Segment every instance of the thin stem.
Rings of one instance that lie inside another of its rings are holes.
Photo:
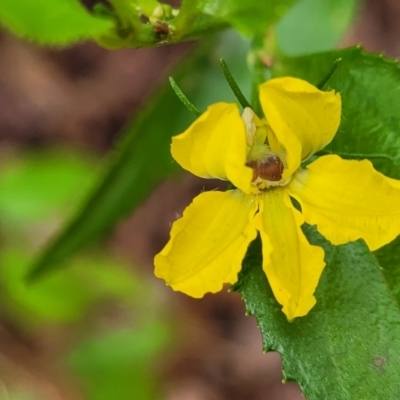
[[[190,112],[191,112],[197,117],[201,115],[201,112],[193,105],[182,91],[175,81],[172,77],[169,77],[169,81],[172,88],[179,99]]]
[[[220,65],[223,73],[231,89],[239,102],[243,108],[247,107],[251,108],[250,104],[245,97],[243,93],[237,84],[224,60],[221,57],[220,61]]]
[[[322,90],[325,85],[332,76],[336,70],[339,64],[342,60],[342,58],[339,58],[335,60],[331,68],[328,72],[327,75],[315,86],[319,89]]]

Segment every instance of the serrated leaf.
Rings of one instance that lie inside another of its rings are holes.
[[[63,45],[81,40],[92,38],[104,34],[112,27],[113,23],[107,20],[96,18],[89,13],[78,0],[37,0],[33,1],[19,0],[2,0],[0,3],[0,23],[16,35],[32,40],[42,44],[57,45]]]
[[[400,179],[400,93],[398,89],[400,85],[400,69],[397,61],[386,59],[383,56],[364,52],[358,47],[344,50],[322,53],[308,56],[286,59],[279,72],[280,75],[291,75],[305,79],[315,84],[320,81],[338,58],[342,59],[337,69],[329,80],[327,87],[335,89],[341,93],[343,104],[343,114],[340,128],[333,141],[326,149],[335,153],[348,153],[359,154],[361,158],[370,158],[376,169],[388,176]],[[378,250],[376,256],[381,264],[382,272],[387,282],[388,289],[400,306],[400,237],[392,243]]]
[[[292,56],[320,51],[329,50],[335,47],[343,34],[351,22],[358,4],[358,0],[300,0],[294,5],[278,23],[276,26],[277,41],[281,50],[287,55]]]
[[[300,57],[282,59],[281,67],[276,71],[280,75],[288,75],[302,78],[314,84],[318,84],[330,70],[335,60],[342,59],[325,88],[337,90],[341,95],[343,104],[341,125],[332,143],[324,149],[336,153],[350,153],[364,155],[366,159],[371,155],[371,159],[376,169],[393,178],[400,178],[400,91],[396,89],[400,86],[400,70],[397,62],[386,59],[378,55],[363,52],[360,47],[323,53]],[[375,158],[374,155],[383,155],[389,158]]]
[[[373,256],[361,241],[334,248],[309,228],[307,234],[311,242],[325,247],[327,265],[316,292],[317,304],[307,316],[288,323],[275,300],[260,266],[260,249],[256,250],[256,259],[248,258],[238,286],[250,312],[256,316],[263,335],[266,350],[276,350],[281,353],[286,377],[299,383],[307,399],[355,399],[372,400],[377,398],[396,399],[400,397],[400,384],[397,377],[400,366],[400,353],[399,264],[398,253],[399,239]],[[323,80],[337,58],[343,58],[337,69],[329,80],[325,88],[333,88],[341,93],[343,104],[342,121],[339,131],[327,150],[337,153],[353,153],[371,159],[377,169],[393,177],[400,177],[399,98],[400,71],[396,63],[375,55],[362,52],[359,48],[344,50],[282,60],[278,74],[296,76],[316,84]],[[374,158],[377,154],[388,155],[392,160]]]
[[[335,248],[322,239],[316,232],[309,228],[306,233],[311,243],[324,246],[327,264],[316,292],[317,304],[306,317],[299,318],[290,323],[286,319],[272,293],[266,277],[261,268],[260,244],[256,242],[251,246],[236,288],[240,291],[245,302],[248,312],[256,317],[262,334],[265,351],[277,351],[281,354],[285,379],[299,382],[306,400],[319,400],[324,399],[347,400],[360,399],[367,400],[400,398],[400,383],[398,379],[400,368],[400,317],[399,306],[389,291],[377,261],[361,241],[341,246]]]
[[[157,98],[132,120],[125,130],[125,137],[114,156],[114,160],[84,206],[73,219],[43,253],[33,267],[31,275],[36,276],[50,270],[74,255],[78,251],[103,235],[119,220],[138,206],[155,187],[160,182],[180,170],[170,155],[170,141],[172,136],[183,131],[194,118],[184,107],[170,87],[166,85]],[[224,100],[232,101],[233,95],[230,91],[219,66],[219,57],[223,56],[232,67],[232,71],[246,93],[246,85],[250,88],[249,77],[246,72],[244,55],[248,45],[231,32],[222,36],[210,53],[210,47],[199,50],[199,54],[193,59],[193,53],[188,57],[188,61],[182,63],[174,75],[184,91],[201,111],[211,102]]]

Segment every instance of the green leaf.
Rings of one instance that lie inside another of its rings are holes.
[[[218,1],[212,0],[183,0],[182,7],[176,21],[177,26],[188,26],[198,19],[205,18],[205,16],[211,16],[217,20],[223,21],[230,24],[242,32],[248,35],[265,32],[267,28],[284,15],[288,10],[297,0],[268,0],[264,1],[254,0],[241,1],[233,0]]]
[[[87,339],[82,343],[69,355],[67,363],[81,381],[88,397],[92,400],[130,400],[134,399],[147,400],[152,400],[160,398],[155,377],[150,366],[156,355],[161,356],[161,351],[169,340],[168,328],[163,322],[154,320],[142,325],[136,324],[136,329],[127,329],[109,333],[98,338]]]
[[[62,232],[44,252],[33,267],[32,276],[36,276],[49,270],[73,256],[76,252],[103,235],[121,218],[136,208],[160,182],[180,170],[170,155],[170,141],[172,136],[181,132],[193,121],[193,117],[180,102],[171,88],[167,85],[161,92],[158,98],[153,101],[132,120],[125,130],[125,137],[114,156],[113,161],[96,189],[91,194],[84,206]],[[212,102],[224,100],[230,101],[234,99],[219,67],[219,59],[222,55],[232,68],[232,72],[244,90],[250,87],[249,79],[245,65],[245,54],[248,45],[231,32],[222,36],[213,49],[202,49],[194,61],[193,54],[188,56],[189,61],[180,64],[180,72],[176,72],[180,86],[201,111]]]
[[[372,255],[361,241],[337,247],[330,245],[308,227],[307,235],[311,242],[325,247],[327,265],[316,292],[317,304],[307,316],[288,323],[273,296],[266,278],[261,269],[260,248],[253,247],[247,259],[238,286],[250,313],[256,316],[261,329],[266,350],[278,350],[282,355],[285,378],[298,382],[308,400],[329,398],[374,400],[377,396],[389,399],[397,399],[400,394],[400,384],[397,377],[400,366],[400,261],[398,254],[400,238]],[[400,71],[396,63],[379,56],[365,53],[359,48],[345,50],[294,58],[284,58],[275,74],[296,76],[316,84],[324,78],[336,59],[342,58],[337,69],[328,81],[324,89],[333,88],[340,92],[343,103],[341,127],[327,150],[331,152],[363,155],[365,159],[370,157],[377,169],[393,177],[400,177],[400,97],[396,88],[400,86]],[[375,158],[377,154],[388,155],[392,160]]]
[[[399,306],[389,291],[377,261],[361,241],[334,248],[322,239],[312,228],[308,228],[306,233],[311,243],[325,247],[327,265],[316,292],[317,304],[306,317],[299,318],[290,323],[286,319],[272,293],[266,277],[261,268],[261,250],[259,242],[253,243],[245,260],[243,270],[236,288],[240,291],[245,302],[248,313],[256,317],[262,334],[265,351],[277,351],[281,354],[285,379],[298,382],[307,400],[333,399],[338,400],[351,400],[355,399],[374,400],[378,397],[384,399],[397,399],[400,395],[400,383],[398,377],[400,369],[400,317]]]
[[[10,247],[0,252],[0,260],[1,264],[0,277],[2,285],[2,305],[11,314],[15,320],[22,319],[25,328],[36,327],[44,322],[49,323],[71,322],[76,321],[83,317],[90,306],[97,302],[112,299],[123,300],[128,303],[139,305],[143,309],[152,289],[146,286],[144,281],[137,278],[127,271],[125,267],[98,253],[94,256],[86,256],[75,260],[67,271],[47,276],[33,285],[27,284],[25,278],[31,263],[31,259],[25,250],[20,247]]]
[[[344,153],[361,155],[365,158],[370,157],[376,169],[388,176],[400,179],[400,93],[397,89],[400,85],[400,70],[397,62],[385,59],[381,56],[364,52],[358,47],[344,50],[323,53],[300,57],[283,59],[280,68],[276,71],[277,75],[285,75],[298,77],[315,84],[321,81],[338,58],[342,59],[333,75],[332,75],[324,89],[334,89],[340,93],[342,98],[342,118],[339,130],[334,139],[324,150],[339,154]],[[373,155],[385,155],[389,158],[377,158]]]
[[[0,23],[16,35],[33,40],[42,44],[58,45],[62,45],[99,36],[106,33],[114,24],[110,21],[97,18],[91,15],[82,5],[78,0],[37,0],[33,1],[29,0],[1,0],[0,5]]]
[[[287,55],[291,56],[320,51],[329,50],[335,47],[352,20],[358,4],[358,0],[299,0],[278,23],[276,26],[277,41],[281,50]]]
[[[92,158],[87,154],[81,156],[65,151],[25,153],[21,154],[8,160],[4,158],[0,174],[0,216],[2,225],[24,226],[58,216],[64,216],[79,199],[84,191],[92,183],[95,176],[96,164]]]

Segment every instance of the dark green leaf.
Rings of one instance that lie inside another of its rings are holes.
[[[170,154],[170,141],[172,136],[181,132],[193,121],[193,117],[180,102],[171,88],[167,85],[158,97],[129,124],[125,130],[125,137],[114,157],[114,161],[110,166],[101,182],[91,195],[85,205],[65,229],[43,253],[33,269],[32,275],[37,275],[50,269],[67,260],[83,247],[91,243],[109,230],[118,220],[137,207],[156,185],[179,170],[178,166],[173,160]],[[226,100],[232,101],[233,97],[219,67],[219,58],[223,56],[232,68],[233,73],[246,94],[246,82],[249,90],[249,79],[245,66],[245,50],[247,45],[235,35],[225,34],[211,51],[200,50],[201,55],[194,62],[191,54],[189,62],[181,63],[180,72],[173,75],[181,78],[178,82],[184,91],[200,110],[204,110],[207,105],[215,101]]]
[[[400,369],[400,319],[399,306],[389,291],[377,261],[361,241],[334,248],[326,242],[314,231],[308,229],[307,235],[311,242],[325,248],[327,265],[316,292],[317,304],[306,317],[299,318],[290,323],[286,319],[272,293],[267,280],[261,268],[260,245],[256,242],[251,246],[236,288],[241,292],[248,312],[257,318],[266,351],[278,351],[282,357],[285,380],[298,381],[307,400],[333,399],[338,400],[351,400],[355,399],[374,400],[378,398],[394,400],[400,398],[400,383],[398,377]]]
[[[275,300],[260,266],[260,249],[253,247],[245,263],[245,267],[238,285],[249,311],[257,317],[262,333],[266,350],[277,350],[282,354],[285,378],[299,382],[307,400],[332,399],[339,400],[354,399],[373,400],[377,398],[396,399],[400,397],[400,384],[397,377],[400,366],[400,316],[399,303],[400,264],[398,256],[399,240],[378,251],[376,255],[371,254],[361,241],[333,248],[309,228],[306,233],[311,242],[325,247],[327,265],[316,292],[317,304],[307,316],[288,323]],[[336,153],[353,153],[370,157],[377,169],[393,177],[400,177],[400,96],[397,90],[400,84],[400,71],[396,63],[375,55],[364,53],[358,48],[282,60],[278,74],[296,76],[316,84],[320,82],[331,68],[335,60],[343,58],[338,67],[327,83],[326,89],[333,88],[340,92],[343,100],[342,121],[339,131],[327,150]],[[374,158],[378,154],[388,155],[392,160]]]
[[[0,23],[2,24],[15,34],[38,42],[42,44],[61,45],[98,36],[107,32],[114,25],[109,21],[96,18],[88,13],[78,0],[37,0],[33,1],[19,0],[1,0],[0,5]]]
[[[339,130],[331,144],[325,150],[340,154],[358,154],[363,158],[369,158],[376,169],[388,176],[399,179],[400,175],[400,93],[397,89],[400,85],[400,69],[397,61],[389,60],[379,55],[366,53],[358,47],[344,50],[322,53],[313,55],[286,59],[283,68],[279,70],[279,75],[290,75],[299,77],[316,84],[323,78],[337,59],[342,59],[333,75],[329,80],[326,88],[332,88],[340,92],[343,104],[342,119]],[[390,292],[397,300],[400,306],[400,260],[399,255],[400,237],[391,244],[384,247],[375,254],[378,258]],[[388,157],[383,159],[380,155]]]
[[[371,160],[376,168],[387,175],[396,178],[400,178],[400,91],[396,89],[400,86],[400,70],[397,62],[385,59],[381,56],[363,52],[359,47],[344,50],[322,53],[308,56],[284,59],[277,74],[299,77],[316,85],[328,72],[336,59],[342,58],[337,69],[328,82],[324,89],[332,88],[340,92],[342,99],[342,120],[339,130],[331,144],[325,149],[334,153],[351,153],[365,155],[365,159],[372,155]],[[388,155],[390,159],[372,157],[377,154]]]

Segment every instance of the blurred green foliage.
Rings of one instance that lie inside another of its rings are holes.
[[[84,338],[77,337],[75,346],[71,348],[71,353],[64,355],[66,364],[79,380],[88,399],[110,399],[121,400],[135,398],[154,400],[159,396],[156,381],[149,366],[169,341],[170,333],[169,325],[165,321],[156,302],[149,301],[154,295],[154,289],[145,279],[115,260],[103,250],[89,251],[72,261],[67,269],[48,275],[34,284],[27,283],[26,276],[32,262],[32,252],[54,226],[61,224],[73,210],[96,181],[96,160],[90,154],[55,150],[46,152],[21,153],[16,156],[4,159],[0,173],[0,235],[3,244],[0,250],[0,261],[1,313],[24,331],[32,333],[43,330],[47,326],[80,324],[80,332],[85,317],[97,305],[117,302],[127,309],[127,321],[103,333],[100,339],[88,327]],[[13,399],[36,399],[23,394],[6,395]]]
[[[4,159],[0,174],[0,217],[3,224],[8,224],[10,229],[16,226],[20,227],[46,220],[63,217],[69,214],[94,182],[96,171],[96,160],[89,154],[81,154],[71,150],[62,149],[49,152],[39,151],[21,154],[21,157],[11,157]]]
[[[76,0],[37,0],[33,1],[17,0],[2,0],[0,6],[0,20],[2,24],[15,34],[43,44],[58,45],[62,45],[73,42],[94,37],[106,32],[112,25],[111,21],[96,18],[88,13],[80,2]]]
[[[160,392],[155,383],[157,377],[154,371],[155,361],[162,358],[162,354],[166,344],[169,333],[164,323],[157,321],[149,321],[138,329],[126,329],[103,334],[99,337],[83,341],[69,356],[67,362],[83,382],[83,389],[89,399],[94,400],[127,400],[138,399],[142,400],[162,398]]]
[[[280,48],[286,55],[293,56],[332,49],[337,45],[353,19],[357,9],[358,4],[358,0],[299,0],[280,21],[276,24],[276,31],[277,41]]]

